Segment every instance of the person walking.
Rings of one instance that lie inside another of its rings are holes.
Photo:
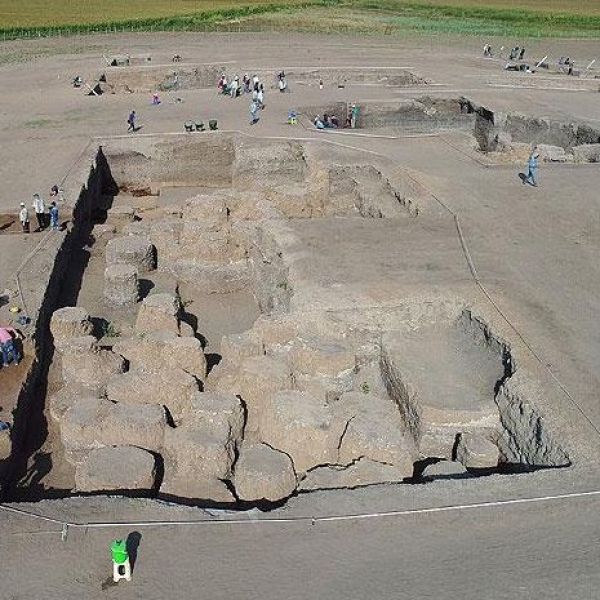
[[[528,172],[525,178],[523,178],[523,184],[528,183],[534,187],[538,185],[536,177],[538,167],[538,163],[539,153],[536,145],[532,151],[529,157],[527,165]]]
[[[134,132],[136,131],[136,127],[135,123],[137,118],[135,110],[132,110],[129,115],[127,120],[128,126],[128,132]]]
[[[14,340],[19,337],[19,333],[14,328],[8,327],[0,327],[0,351],[2,355],[3,365],[4,367],[8,367],[12,360],[16,366],[21,362],[21,356],[17,348]]]
[[[38,231],[42,231],[46,226],[45,211],[44,201],[37,192],[33,196],[33,200],[32,207],[35,213],[38,224]]]
[[[50,225],[53,230],[59,230],[59,213],[57,205],[56,207],[56,202],[52,201],[49,212],[50,221]]]
[[[29,213],[26,207],[25,203],[21,202],[20,205],[19,219],[21,224],[23,233],[30,233],[30,222]]]

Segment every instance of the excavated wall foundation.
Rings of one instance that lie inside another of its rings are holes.
[[[275,504],[298,492],[413,480],[424,461],[451,463],[458,477],[494,472],[506,465],[528,467],[568,466],[570,456],[548,430],[533,401],[535,382],[487,321],[473,314],[466,299],[428,302],[406,295],[402,309],[356,306],[352,311],[312,310],[292,305],[297,286],[304,285],[291,256],[310,255],[310,246],[304,247],[301,224],[313,219],[340,224],[339,218],[364,220],[371,228],[388,219],[402,227],[419,228],[420,219],[408,183],[392,179],[374,165],[359,164],[296,142],[258,143],[228,135],[109,140],[100,151],[73,210],[73,224],[58,250],[37,322],[37,358],[13,429],[14,451],[4,475],[9,496],[37,453],[52,453],[56,481],[37,493],[40,498],[60,488],[62,494],[102,492],[158,496],[177,501],[220,505]],[[205,314],[228,314],[231,320],[250,291],[257,311],[235,330],[221,330],[221,340],[208,340]],[[70,295],[61,290],[70,249],[86,247],[90,255]],[[32,437],[25,424],[36,424],[47,419],[51,441]],[[27,497],[27,485],[18,487],[17,497]]]

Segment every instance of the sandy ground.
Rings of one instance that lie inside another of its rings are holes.
[[[144,531],[133,585],[101,588],[109,573],[107,550],[110,538],[132,530],[77,530],[64,542],[30,521],[3,515],[4,534],[0,559],[6,570],[0,598],[165,598],[196,598],[202,589],[209,597],[398,598],[437,597],[441,598],[594,597],[597,580],[597,501],[592,498],[486,512],[436,516],[412,516],[398,520],[322,526],[286,525],[276,529],[251,525],[242,530],[233,526],[199,530],[171,528]],[[483,40],[442,40],[434,38],[372,39],[165,34],[91,38],[10,44],[0,49],[1,62],[0,115],[1,214],[15,212],[20,201],[29,202],[34,191],[45,191],[65,177],[92,136],[124,135],[128,111],[136,108],[145,133],[181,131],[186,118],[218,118],[221,127],[264,136],[319,137],[315,131],[285,125],[288,109],[335,100],[390,100],[418,95],[424,92],[353,85],[343,89],[299,86],[288,95],[269,92],[260,124],[249,127],[247,101],[218,98],[213,90],[190,90],[177,93],[185,102],[175,104],[164,94],[162,106],[152,107],[147,94],[88,97],[68,85],[74,75],[101,72],[103,52],[152,53],[154,63],[167,62],[176,51],[192,62],[236,62],[239,73],[261,67],[275,70],[297,66],[407,66],[435,82],[425,93],[466,96],[494,108],[600,123],[598,92],[574,79],[547,79],[541,87],[532,86],[533,77],[505,74],[499,62],[479,59]],[[600,341],[597,328],[600,234],[597,166],[541,166],[539,189],[522,186],[514,166],[486,167],[458,149],[456,135],[386,140],[341,133],[327,138],[383,155],[414,172],[423,185],[460,216],[466,240],[480,278],[507,317],[571,396],[560,393],[559,410],[574,438],[565,441],[582,459],[573,470],[550,473],[542,489],[528,474],[489,488],[492,499],[572,491],[579,474],[585,474],[585,489],[597,489],[600,479],[596,462],[600,413],[597,392],[600,381]],[[298,498],[309,514],[317,514],[333,503],[345,512],[360,512],[388,498],[399,501],[413,494],[405,486],[392,494],[386,486],[367,493]],[[0,289],[41,236],[0,233]],[[565,41],[527,44],[535,56],[570,54],[586,65],[597,50],[596,44]],[[463,285],[467,271],[456,250],[456,237],[435,255],[449,284]],[[119,518],[119,502],[106,512],[98,499],[79,509],[85,520]],[[470,494],[464,485],[446,490],[446,503],[459,504]],[[399,260],[401,249],[389,246],[387,261]],[[410,283],[409,276],[396,266],[398,284]],[[413,263],[425,262],[432,248],[423,248]],[[34,53],[47,54],[27,63],[14,60]],[[434,488],[421,492],[425,504],[436,497]],[[366,268],[356,285],[369,283]],[[0,394],[7,391],[0,371]],[[351,281],[351,269],[339,274]]]

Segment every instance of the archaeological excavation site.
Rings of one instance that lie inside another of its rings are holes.
[[[441,479],[470,479],[500,472],[513,477],[526,470],[570,465],[569,451],[551,419],[544,418],[544,397],[538,386],[538,370],[505,325],[478,296],[452,221],[446,218],[410,174],[388,161],[317,141],[255,139],[241,134],[217,133],[210,136],[179,134],[105,139],[82,161],[72,179],[79,192],[70,225],[63,234],[48,272],[36,338],[37,359],[15,420],[12,455],[5,468],[7,498],[25,499],[92,494],[124,494],[204,506],[275,507],[294,495],[323,490],[390,484],[411,485]],[[475,127],[476,119],[488,118],[487,140],[495,130],[496,122],[462,99],[422,108],[460,127]],[[33,459],[47,462],[43,489],[26,477]],[[365,110],[362,117],[367,127],[388,117]]]

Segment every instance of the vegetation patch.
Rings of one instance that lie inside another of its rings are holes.
[[[80,0],[0,0],[0,35],[3,39],[127,30],[134,31],[170,30],[183,31],[260,30],[267,27],[293,31],[403,34],[407,32],[491,36],[600,38],[600,3],[595,0],[583,0],[575,4],[568,0],[489,0],[483,4],[476,0],[310,0],[259,0],[252,2],[248,0],[131,0],[125,3],[119,0],[105,0],[101,3],[91,3]]]

